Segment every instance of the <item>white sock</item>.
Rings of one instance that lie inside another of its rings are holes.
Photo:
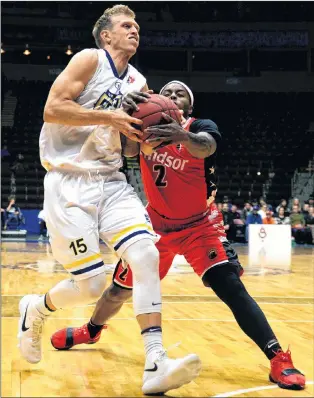
[[[157,326],[155,327],[151,327],[144,330],[141,333],[143,337],[146,357],[146,364],[152,362],[156,353],[159,352],[163,350],[162,337],[162,331],[161,327]]]
[[[43,296],[39,296],[35,304],[35,308],[43,315],[47,316],[51,315],[54,311],[48,309],[45,299],[45,295],[41,295]]]

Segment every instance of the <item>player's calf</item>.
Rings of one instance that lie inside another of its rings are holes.
[[[112,283],[105,291],[99,301],[98,301],[90,322],[94,325],[103,325],[107,323],[114,315],[118,313],[123,305],[128,299],[132,297],[132,289],[126,289],[118,286]],[[99,331],[96,327],[90,330],[92,336],[95,332],[95,334]]]

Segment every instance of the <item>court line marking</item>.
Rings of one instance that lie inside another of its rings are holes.
[[[236,323],[236,319],[223,319],[201,318],[163,318],[164,321],[202,321],[219,322]],[[314,320],[286,320],[272,319],[268,319],[269,322],[273,322],[300,323],[314,323]],[[90,319],[90,317],[48,317],[47,320],[86,320]],[[134,321],[137,319],[132,317],[127,317],[125,318],[113,318],[109,321],[119,320],[120,321],[130,321],[130,320]],[[21,317],[15,316],[2,316],[1,319],[18,319]]]
[[[214,305],[220,304],[224,304],[222,301],[218,300],[216,301],[186,301],[188,302],[180,301],[162,301],[162,304],[212,304],[216,304]],[[280,305],[301,306],[307,306],[314,307],[314,303],[301,303],[281,302],[258,302],[260,306],[267,305]],[[82,306],[77,306],[72,308],[84,308],[93,307],[97,304],[96,303],[94,304],[90,304]],[[125,302],[124,305],[133,305],[133,303],[131,302]]]
[[[181,301],[162,301],[162,304],[225,304],[220,300],[216,300],[218,301],[189,301],[185,302]],[[314,306],[314,303],[304,303],[276,302],[259,302],[259,305],[265,305],[263,304],[272,305],[287,305],[306,306]],[[123,304],[133,305],[133,303],[131,302],[127,302]],[[85,306],[87,307],[94,306],[93,304]],[[78,308],[80,307],[75,307]]]
[[[216,297],[215,295],[211,296],[205,295],[195,295],[197,294],[189,295],[182,295],[170,294],[166,294],[161,296],[164,297],[170,296],[177,297]],[[289,299],[293,298],[298,299],[314,299],[314,295],[313,297],[309,296],[276,296],[276,298],[281,299]],[[0,296],[5,297],[23,297],[30,293],[28,293],[23,295],[13,294],[3,294]],[[255,298],[274,298],[274,296],[252,296]],[[46,293],[37,293],[37,294],[41,295],[40,294],[44,295]]]
[[[221,393],[217,395],[213,396],[213,398],[223,398],[231,397],[236,395],[259,391],[266,390],[274,389],[279,388],[278,385],[274,385],[270,386],[259,386],[251,388],[246,389],[242,389],[236,390],[229,392],[225,393]],[[314,383],[314,381],[308,381],[307,380],[306,385],[313,385]]]

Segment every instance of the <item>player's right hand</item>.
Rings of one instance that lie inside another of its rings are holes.
[[[148,102],[148,99],[153,92],[153,90],[148,90],[147,92],[137,91],[131,92],[126,95],[123,99],[122,104],[124,111],[130,114],[134,111],[138,111],[137,103],[143,103]]]
[[[122,108],[111,111],[112,116],[110,125],[131,140],[139,142],[144,141],[140,139],[140,136],[144,134],[142,132],[139,128],[143,123],[142,120],[129,116]],[[138,127],[137,129],[134,125]]]

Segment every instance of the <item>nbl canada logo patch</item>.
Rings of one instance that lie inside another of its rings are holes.
[[[135,79],[133,76],[129,76],[127,82],[127,84],[131,84],[134,83]]]
[[[212,260],[216,258],[217,256],[217,251],[214,249],[210,249],[208,253],[208,256],[210,260]]]

